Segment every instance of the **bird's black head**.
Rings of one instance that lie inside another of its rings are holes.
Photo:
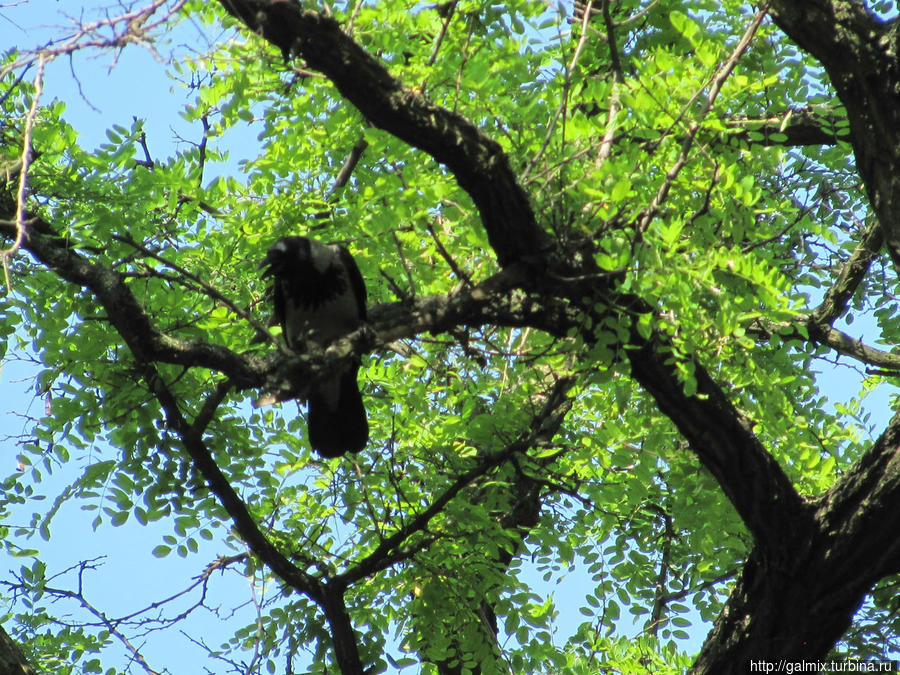
[[[263,270],[262,277],[277,276],[283,275],[300,265],[309,262],[311,257],[311,244],[308,238],[300,236],[288,236],[280,239],[268,250],[266,255],[259,267]]]

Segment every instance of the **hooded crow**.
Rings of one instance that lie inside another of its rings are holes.
[[[264,277],[272,277],[272,293],[275,317],[281,326],[288,348],[303,351],[308,340],[324,348],[334,340],[358,329],[366,320],[366,293],[364,281],[352,256],[344,246],[328,245],[303,236],[288,236],[280,239],[269,249],[262,264]],[[331,380],[318,383],[308,394],[308,434],[311,447],[322,456],[330,458],[361,451],[368,441],[368,427],[366,413],[357,382],[358,362],[353,362]]]

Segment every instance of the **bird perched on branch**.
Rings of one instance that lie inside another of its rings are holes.
[[[303,236],[288,236],[280,239],[269,249],[260,267],[265,268],[262,277],[273,277],[272,291],[275,317],[281,326],[288,348],[302,352],[309,341],[325,348],[333,341],[359,328],[366,320],[366,294],[364,281],[354,259],[344,246],[328,245]],[[308,395],[308,434],[311,447],[322,456],[330,458],[361,451],[369,440],[366,413],[357,382],[358,362],[352,362],[333,379],[317,383]]]

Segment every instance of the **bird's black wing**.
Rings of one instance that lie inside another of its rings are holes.
[[[337,247],[341,263],[346,271],[347,277],[356,300],[360,320],[367,321],[366,302],[366,292],[365,283],[360,271],[352,255],[346,247],[338,245]]]

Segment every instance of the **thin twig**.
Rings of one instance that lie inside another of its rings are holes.
[[[349,35],[353,35],[354,24],[363,3],[363,0],[357,0],[352,11],[348,21],[346,25],[345,32]]]
[[[275,344],[279,344],[263,324],[257,321],[253,316],[220,293],[217,289],[183,267],[151,250],[127,235],[111,234],[111,238],[131,246],[145,255],[157,260],[185,277],[201,288],[205,294],[224,305],[238,316],[244,319],[259,333],[270,338]]]
[[[615,27],[609,11],[609,0],[602,0],[602,13],[606,27],[608,43],[612,68],[612,78],[607,123],[595,163],[595,167],[600,167],[610,156],[617,126],[617,119],[621,107],[620,96],[620,88],[624,81],[624,73],[619,55],[614,31]]]
[[[130,42],[148,46],[146,34],[165,22],[182,8],[187,0],[179,0],[159,19],[151,23],[146,21],[160,8],[171,0],[154,0],[150,4],[114,17],[110,17],[86,24],[80,25],[77,33],[62,43],[51,43],[39,50],[26,52],[18,59],[0,70],[0,80],[5,78],[7,74],[42,59],[51,60],[59,56],[73,53],[85,48],[96,48],[105,49],[113,47],[123,47]],[[105,28],[113,28],[124,23],[126,27],[119,33],[115,33],[109,38],[84,39]]]
[[[444,259],[458,278],[468,287],[472,287],[473,285],[471,278],[459,265],[456,261],[450,254],[439,239],[438,235],[431,222],[427,222],[427,227],[434,241],[439,253]]]
[[[433,50],[427,62],[428,67],[434,66],[438,53],[446,35],[450,22],[452,19],[457,2],[457,0],[452,0],[444,5],[446,14],[439,33],[436,39]]]
[[[564,75],[563,90],[560,103],[549,125],[541,147],[523,171],[521,180],[523,184],[527,183],[529,175],[545,152],[550,142],[557,123],[567,108],[569,91],[571,86],[572,75],[586,44],[587,40],[589,19],[593,4],[593,0],[589,0],[582,19],[581,28],[581,34],[574,53],[570,62],[566,67]]]
[[[207,144],[210,131],[210,127],[208,119],[208,111],[203,113],[200,118],[203,128],[203,132],[201,140],[198,146],[198,176],[197,183],[198,187],[202,187],[204,171],[207,153]]]
[[[637,222],[638,241],[641,235],[645,232],[665,201],[674,182],[686,164],[702,121],[711,110],[724,84],[735,68],[740,58],[748,47],[768,12],[768,4],[764,4],[758,11],[729,57],[714,74],[709,84],[709,90],[702,110],[689,124],[676,161],[668,171],[653,200],[641,213]]]
[[[326,195],[326,199],[330,197],[347,184],[354,170],[358,164],[364,152],[368,146],[368,143],[363,136],[355,143],[337,176],[333,184]]]
[[[155,166],[155,162],[153,160],[148,148],[146,134],[142,129],[138,139],[139,144],[143,151],[145,156],[145,160],[135,160],[135,163],[148,169],[153,170]],[[137,118],[135,117],[135,122],[137,122]]]
[[[27,184],[27,177],[32,155],[32,132],[38,108],[38,104],[43,90],[43,78],[45,65],[47,60],[44,54],[41,54],[38,60],[38,68],[35,78],[31,105],[27,114],[24,127],[18,186],[16,196],[16,213],[15,217],[16,239],[10,248],[0,251],[0,255],[2,259],[6,288],[11,289],[9,270],[9,262],[22,245],[26,236],[27,229],[25,219],[25,196]]]

